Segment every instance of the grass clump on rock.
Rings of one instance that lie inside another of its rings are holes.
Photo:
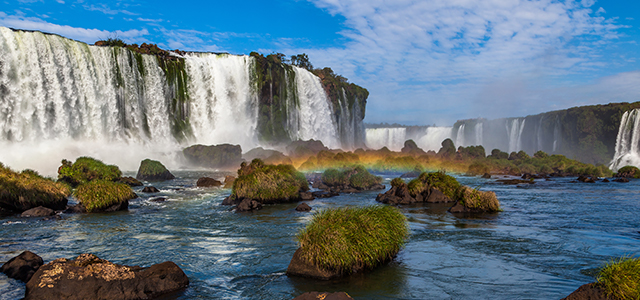
[[[625,166],[621,168],[620,168],[614,177],[618,177],[635,178],[640,178],[640,169],[634,166]]]
[[[0,163],[0,208],[16,212],[21,212],[35,207],[42,206],[57,210],[65,209],[67,202],[66,197],[70,194],[70,190],[68,186],[62,183],[57,183],[50,179],[40,176],[37,172],[30,170],[25,170],[19,173],[14,171]]]
[[[113,206],[126,201],[136,198],[137,196],[128,185],[104,180],[97,180],[82,185],[75,190],[74,195],[82,205],[83,205],[87,212],[97,212],[106,210]]]
[[[638,258],[623,257],[619,259],[611,261],[603,268],[600,271],[597,278],[597,285],[603,290],[605,295],[613,299],[628,300],[626,299],[633,300],[640,299],[640,259]]]
[[[448,175],[443,172],[434,172],[428,173],[423,173],[417,178],[410,181],[408,185],[409,191],[412,195],[416,195],[422,193],[424,188],[435,188],[437,189],[449,198],[454,199],[457,191],[459,190],[461,186],[457,180],[453,177]]]
[[[250,164],[242,163],[241,167],[238,171],[238,178],[234,180],[231,197],[234,201],[238,201],[242,199],[252,199],[264,204],[294,201],[300,199],[300,193],[309,190],[309,185],[304,175],[296,170],[292,165],[268,165],[259,159],[254,159]]]
[[[498,200],[494,192],[486,191],[482,191],[465,186],[462,186],[457,192],[457,196],[458,204],[464,206],[468,212],[495,212],[502,211]]]
[[[102,161],[89,157],[79,157],[73,164],[69,161],[65,159],[62,160],[62,164],[58,170],[58,180],[68,183],[73,187],[76,187],[81,184],[96,180],[116,181],[121,177],[122,173],[118,167],[114,165],[105,165]]]
[[[297,236],[300,246],[301,258],[322,269],[330,270],[342,275],[352,273],[366,268],[370,269],[392,259],[399,251],[408,237],[408,228],[406,222],[406,218],[397,208],[389,206],[371,206],[356,208],[352,207],[323,210],[314,215],[311,222]]]
[[[354,167],[344,168],[339,170],[337,169],[328,169],[323,172],[321,179],[323,183],[330,187],[354,188],[358,190],[363,190],[378,189],[378,187],[382,181],[381,177],[370,174],[363,166],[359,165]]]
[[[156,181],[170,180],[175,178],[175,176],[169,172],[165,166],[161,162],[154,160],[146,159],[142,161],[137,174],[135,178],[139,180]]]

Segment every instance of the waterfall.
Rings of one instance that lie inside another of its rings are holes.
[[[464,147],[465,145],[465,132],[464,134],[465,126],[467,124],[462,123],[458,128],[456,136],[455,145],[456,147],[460,147],[460,146]]]
[[[483,143],[483,123],[480,122],[475,124],[475,145],[482,145]]]
[[[615,172],[622,167],[629,165],[633,166],[640,167],[640,154],[639,150],[640,134],[640,109],[633,109],[635,110],[625,112],[622,117],[617,136],[615,148],[615,154],[613,159],[610,164],[609,168]]]
[[[432,150],[437,152],[441,147],[442,142],[446,139],[451,137],[453,127],[426,127],[424,136],[423,136],[415,141],[418,146],[425,151]]]
[[[16,169],[30,168],[53,176],[62,158],[73,159],[82,155],[93,156],[108,163],[119,165],[124,170],[135,170],[143,158],[159,159],[172,169],[181,166],[176,155],[182,148],[191,144],[216,144],[225,143],[240,144],[245,151],[259,145],[257,133],[260,99],[255,87],[254,69],[255,57],[205,53],[188,53],[181,59],[171,61],[154,56],[135,53],[125,48],[92,46],[58,36],[36,32],[16,31],[0,26],[0,149],[0,161]],[[334,109],[318,77],[306,70],[294,67],[294,72],[286,74],[297,78],[282,83],[297,95],[288,95],[284,122],[272,126],[286,126],[285,131],[293,138],[322,140],[329,147],[336,148],[341,146]],[[362,128],[361,124],[350,124],[348,130]]]
[[[509,153],[513,152],[517,152],[522,150],[522,134],[524,127],[525,123],[525,119],[519,120],[521,119],[513,119],[507,121],[508,142],[509,148],[508,146]]]
[[[336,121],[332,118],[332,109],[330,106],[330,101],[325,93],[319,78],[304,69],[294,67],[296,78],[296,84],[298,88],[298,96],[300,104],[299,113],[299,130],[296,135],[297,138],[305,140],[312,139],[320,139],[328,148],[336,148],[340,147],[336,125]]]
[[[404,143],[406,140],[406,128],[366,128],[366,144],[368,148],[375,149],[379,149],[386,146],[389,150],[396,151],[400,151],[404,147]]]

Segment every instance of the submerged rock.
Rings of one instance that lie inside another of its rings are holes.
[[[115,264],[91,254],[82,254],[73,260],[57,259],[39,268],[27,284],[25,300],[36,299],[66,299],[70,300],[81,299],[89,300],[94,299],[151,299],[163,294],[184,288],[189,285],[189,280],[183,271],[174,263],[169,261],[144,268],[136,266],[127,266]]]
[[[302,251],[299,247],[295,252],[291,261],[287,269],[286,274],[290,276],[295,276],[311,278],[323,280],[328,280],[340,277],[342,276],[342,273],[334,270],[327,270],[319,267],[309,262],[302,258]]]
[[[238,204],[236,208],[236,212],[245,212],[250,211],[259,210],[262,208],[262,204],[258,201],[246,198],[245,198]]]
[[[0,272],[6,274],[9,278],[13,278],[24,282],[28,282],[34,274],[43,264],[43,259],[39,256],[29,251],[24,251],[19,255],[11,259],[0,267]]]
[[[314,200],[315,198],[313,194],[314,193],[308,192],[300,192],[300,196],[301,200],[307,201]]]
[[[294,209],[297,211],[306,212],[311,211],[312,208],[306,203],[301,203]]]
[[[629,182],[629,179],[625,178],[617,178],[613,180],[614,182],[627,183]]]
[[[582,175],[577,178],[577,181],[587,183],[595,183],[597,180],[598,179],[593,177],[583,176]]]
[[[521,184],[533,184],[536,182],[532,179],[528,180],[516,179],[503,179],[499,180],[496,180],[496,182],[512,185]]]
[[[26,211],[21,214],[21,217],[46,217],[50,216],[55,215],[55,211],[49,208],[38,206],[38,207],[30,209]]]
[[[294,298],[293,300],[347,300],[354,299],[347,294],[348,293],[343,292],[327,293],[329,292],[308,292]]]
[[[161,192],[158,189],[153,186],[146,186],[148,187],[144,187],[141,191],[141,192],[146,193],[156,193]]]
[[[161,162],[149,159],[144,159],[141,163],[136,176],[136,179],[140,180],[151,181],[162,181],[175,179],[175,176],[170,172],[166,168]]]
[[[215,179],[208,177],[202,177],[198,179],[196,185],[198,187],[215,187],[222,186],[222,182],[219,181]]]
[[[490,179],[492,177],[491,174],[487,173],[485,173],[480,177],[486,179]]]

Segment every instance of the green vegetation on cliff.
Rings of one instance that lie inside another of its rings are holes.
[[[236,200],[245,199],[252,199],[264,204],[294,201],[300,199],[300,192],[309,190],[309,185],[303,174],[299,172],[291,165],[266,165],[261,159],[254,159],[250,164],[242,163],[241,167],[238,171],[238,178],[234,181],[231,196],[231,198]]]
[[[34,207],[41,206],[47,207],[56,210],[64,209],[67,203],[66,197],[70,194],[70,190],[68,186],[62,183],[57,183],[50,179],[40,176],[37,172],[30,170],[25,170],[19,173],[14,171],[0,163],[0,208],[6,209],[16,212],[21,212]]]
[[[321,179],[323,183],[329,186],[349,186],[361,190],[367,190],[372,188],[373,186],[378,185],[382,182],[382,178],[371,174],[361,165],[356,165],[358,166],[344,168],[339,170],[337,169],[328,169],[322,174]]]
[[[610,261],[605,267],[601,269],[597,277],[597,285],[603,289],[605,295],[611,299],[630,300],[635,300],[640,299],[640,258],[623,257],[619,259]]]
[[[406,223],[406,218],[397,208],[389,206],[370,206],[368,207],[327,209],[314,214],[311,222],[297,236],[300,246],[302,258],[321,268],[336,271],[343,274],[348,274],[355,270],[368,269],[390,260],[397,254],[408,237],[408,227]]]
[[[87,212],[94,212],[103,210],[115,204],[132,199],[136,198],[137,196],[128,185],[104,180],[96,180],[91,182],[83,184],[76,189],[74,195],[82,205],[86,208]]]

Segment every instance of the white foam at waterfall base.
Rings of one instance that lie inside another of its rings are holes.
[[[640,167],[640,109],[635,109],[631,111],[625,112],[622,117],[616,141],[616,145],[614,157],[611,162],[609,168],[615,172],[619,169],[625,166],[633,166]]]
[[[441,147],[442,142],[446,139],[451,138],[452,132],[453,127],[428,127],[425,131],[425,135],[415,141],[418,146],[425,151],[433,150],[437,152]]]
[[[370,148],[376,150],[385,147],[392,151],[400,151],[404,147],[404,143],[406,140],[406,128],[367,128],[365,134],[366,132],[366,145]]]

